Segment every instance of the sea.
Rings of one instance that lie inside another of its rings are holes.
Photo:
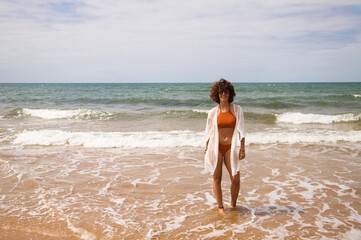
[[[222,188],[226,215],[219,215],[212,190],[212,176],[204,170],[204,132],[208,111],[218,105],[209,98],[211,82],[205,83],[64,83],[0,84],[0,239],[352,239],[361,239],[361,83],[233,83],[236,93],[233,103],[243,107],[246,132],[246,156],[241,165],[241,187],[236,209],[230,208],[230,180],[228,172],[223,168]]]

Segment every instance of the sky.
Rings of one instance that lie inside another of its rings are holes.
[[[253,0],[181,0],[74,0],[70,1],[52,0],[0,0],[0,82],[129,82],[213,82],[222,77],[232,82],[361,82],[361,1],[319,0],[281,0],[275,1]]]

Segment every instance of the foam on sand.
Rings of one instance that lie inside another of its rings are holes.
[[[339,131],[325,130],[314,130],[311,132],[304,132],[300,131],[290,132],[283,131],[267,132],[260,132],[252,133],[247,135],[247,142],[254,144],[300,144],[304,143],[308,144],[311,143],[315,144],[324,143],[336,143],[339,141],[350,142],[354,143],[361,142],[361,131]]]

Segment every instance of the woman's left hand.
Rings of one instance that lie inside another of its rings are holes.
[[[239,154],[239,160],[243,160],[244,159],[246,155],[245,156],[245,151],[243,151],[241,150]]]

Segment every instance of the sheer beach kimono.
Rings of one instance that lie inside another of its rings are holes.
[[[217,106],[209,111],[206,125],[205,134],[205,142],[209,144],[205,156],[205,169],[213,175],[217,165],[219,148],[219,138],[217,120],[218,115],[220,111],[219,106]],[[241,144],[241,139],[245,137],[244,118],[243,112],[241,107],[237,105],[232,104],[231,111],[236,118],[236,125],[232,136],[230,162],[231,162],[232,176],[235,176],[240,169],[240,164],[239,155]]]

